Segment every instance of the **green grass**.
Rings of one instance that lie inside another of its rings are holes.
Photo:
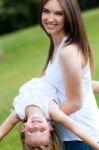
[[[7,117],[10,112],[11,107],[13,98],[17,95],[19,87],[24,83],[30,79],[37,76],[40,76],[41,71],[45,61],[48,47],[48,39],[45,34],[40,28],[39,26],[35,26],[37,27],[33,27],[19,31],[6,35],[0,37],[0,49],[2,49],[4,53],[4,58],[0,62],[0,125],[6,117]],[[99,9],[95,9],[97,10],[94,10],[83,13],[83,15],[87,29],[88,35],[91,45],[92,48],[94,52],[95,60],[95,67],[96,65],[94,76],[95,79],[99,80],[99,68],[98,70],[99,62],[98,60],[99,56],[99,43],[98,45],[99,39]],[[17,150],[21,150],[21,145],[20,143],[18,129],[19,131],[19,126],[16,126],[9,135],[5,137],[3,141],[0,144],[0,150],[13,150],[11,149]],[[95,96],[97,97],[98,106],[99,104],[99,96]]]

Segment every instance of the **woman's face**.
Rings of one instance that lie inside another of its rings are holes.
[[[58,0],[48,0],[45,5],[44,5],[42,9],[41,20],[43,26],[48,34],[55,35],[60,35],[58,34],[63,33],[64,35],[65,30],[64,32],[65,18],[64,9],[63,9]]]
[[[49,143],[50,133],[51,129],[52,131],[52,127],[51,125],[46,119],[43,113],[42,115],[42,112],[40,113],[41,112],[36,110],[36,112],[35,112],[31,115],[29,117],[27,121],[24,125],[25,137],[25,141],[28,145],[33,146],[42,145],[46,145]]]

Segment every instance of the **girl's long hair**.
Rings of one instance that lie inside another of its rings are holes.
[[[21,143],[22,143],[23,150],[62,150],[62,144],[59,136],[59,132],[55,126],[56,125],[52,124],[53,128],[52,132],[51,130],[50,132],[50,136],[49,143],[46,145],[40,145],[39,147],[39,145],[35,147],[32,147],[26,144],[25,141],[25,132],[21,131],[20,135],[21,139]]]
[[[65,28],[64,26],[65,30],[67,36],[68,33],[68,39],[65,44],[65,46],[70,44],[75,43],[78,45],[79,49],[84,57],[85,61],[85,65],[88,61],[89,58],[91,69],[92,71],[93,69],[93,56],[92,51],[90,47],[86,32],[85,27],[83,20],[77,0],[58,0],[63,8],[64,9],[65,17]],[[46,68],[48,64],[48,63],[51,59],[53,54],[54,49],[54,45],[51,37],[45,30],[42,24],[41,18],[43,6],[47,3],[48,0],[41,0],[40,11],[40,24],[41,26],[47,34],[50,40],[50,45],[48,55],[44,69],[44,72]]]

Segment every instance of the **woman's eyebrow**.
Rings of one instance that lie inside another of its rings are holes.
[[[42,8],[48,10],[50,10],[48,8],[44,7]]]
[[[59,10],[57,11],[56,12],[64,13],[65,12],[61,10]]]
[[[62,10],[57,10],[54,12],[60,12],[64,13],[64,11]],[[43,7],[43,9],[47,10],[51,10],[45,7]]]

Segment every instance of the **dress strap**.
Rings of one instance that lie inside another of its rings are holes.
[[[55,57],[52,63],[50,61],[49,64],[52,65],[53,65],[56,60],[58,57],[59,53],[61,49],[62,47],[63,49],[64,44],[68,37],[66,35],[62,40],[57,50],[56,56]]]
[[[62,40],[61,45],[60,43],[59,49],[61,49],[64,45],[64,44],[68,37],[66,35]]]
[[[67,40],[68,37],[66,35],[62,40],[62,41],[58,49],[57,55],[58,53],[59,55],[60,50],[62,49],[64,45],[66,40]]]

